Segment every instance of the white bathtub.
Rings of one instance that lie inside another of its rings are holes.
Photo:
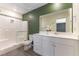
[[[0,40],[0,55],[2,55],[9,52],[22,46],[22,43],[16,43],[16,42],[11,40],[11,41],[7,39],[2,39],[4,40]]]

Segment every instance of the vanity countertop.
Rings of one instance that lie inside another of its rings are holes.
[[[79,36],[72,33],[57,33],[45,32],[40,32],[42,33],[37,33],[38,35],[49,36],[53,37],[66,38],[75,40],[79,40],[78,37]]]

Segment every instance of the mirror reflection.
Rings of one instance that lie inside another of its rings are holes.
[[[72,27],[73,29],[72,24],[72,8],[68,8],[70,9],[66,9],[58,11],[51,13],[43,15],[40,16],[40,31],[46,31],[59,32],[71,32],[71,34],[73,30]]]

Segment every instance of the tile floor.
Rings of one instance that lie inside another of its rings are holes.
[[[10,52],[3,55],[1,56],[41,56],[37,54],[33,51],[33,49],[32,48],[26,51],[25,52],[23,47],[21,47],[19,48],[14,50]]]

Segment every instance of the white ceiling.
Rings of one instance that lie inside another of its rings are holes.
[[[24,14],[30,11],[40,7],[46,4],[47,3],[0,3],[0,8],[2,8],[13,11],[17,12],[21,14]]]

